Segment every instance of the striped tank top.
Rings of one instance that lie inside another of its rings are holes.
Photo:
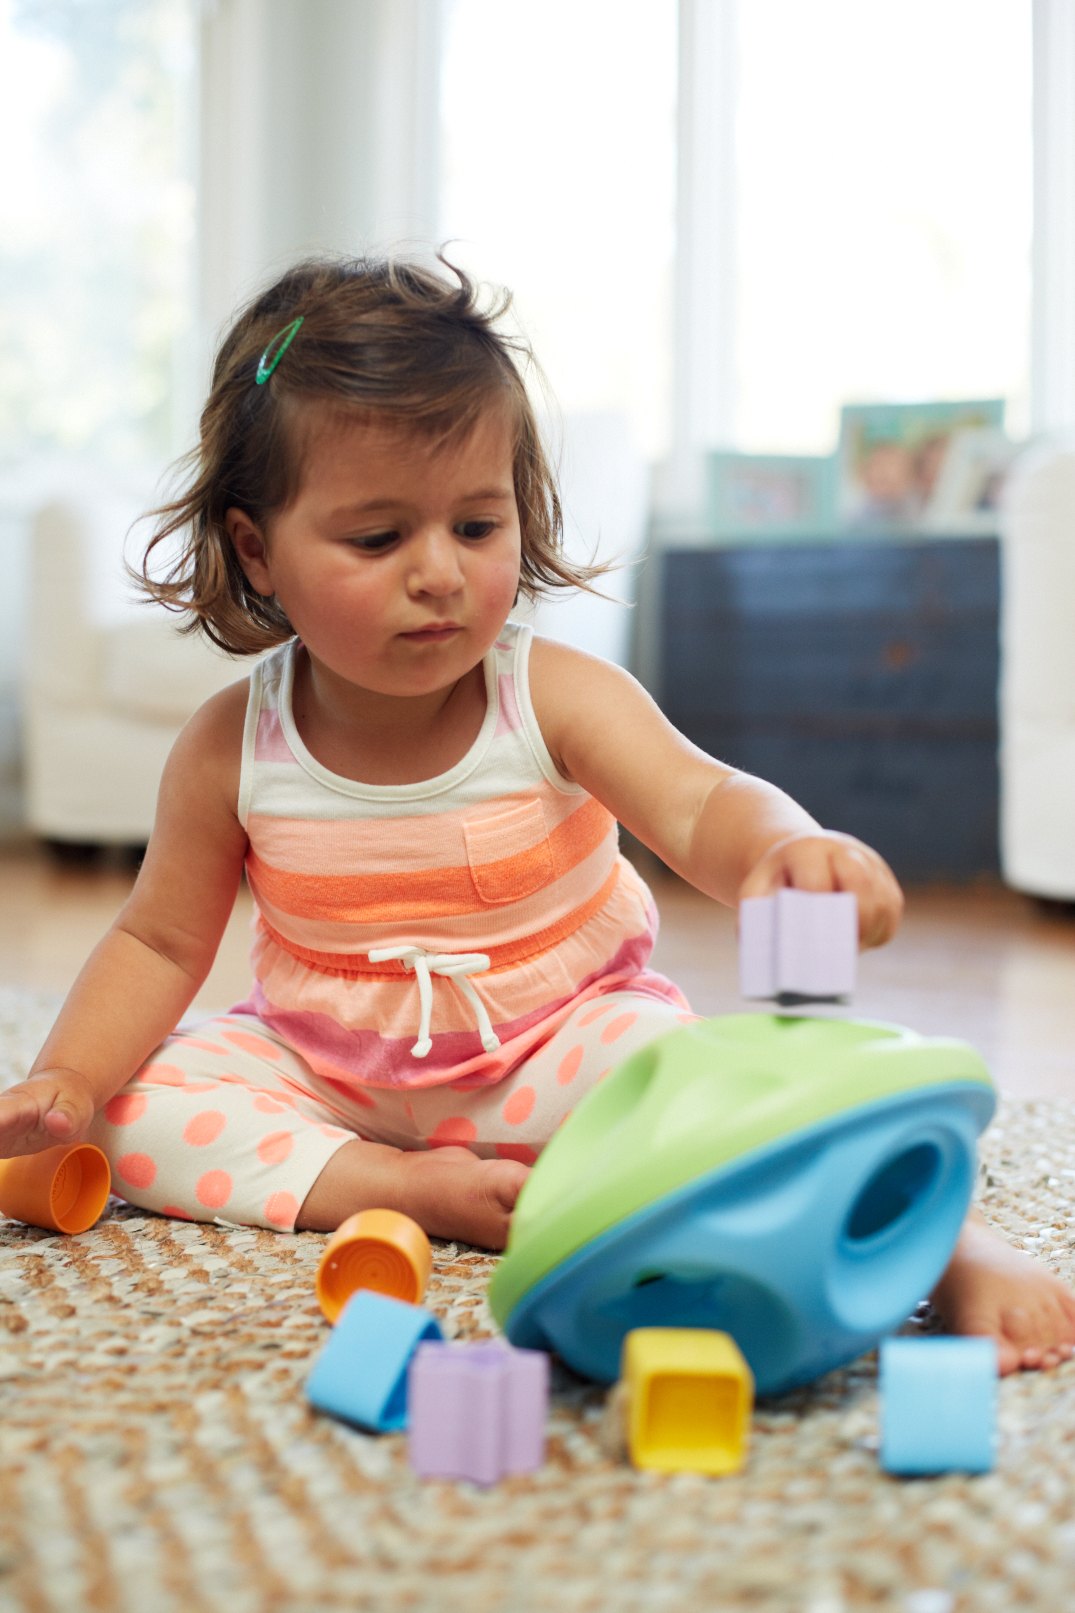
[[[245,871],[255,900],[254,989],[240,1010],[254,1014],[301,1055],[322,1079],[350,1093],[362,1087],[421,1087],[459,1081],[474,1088],[500,1080],[552,1034],[581,1000],[628,988],[683,1004],[675,986],[646,967],[657,930],[654,904],[643,880],[619,852],[617,821],[597,800],[559,774],[541,736],[529,695],[530,627],[509,622],[484,662],[487,712],[468,754],[440,777],[403,785],[370,785],[332,774],[309,753],[296,729],[291,703],[297,642],[281,646],[253,670],[244,736],[239,811],[249,842]]]

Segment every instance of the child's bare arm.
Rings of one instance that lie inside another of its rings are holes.
[[[533,698],[542,733],[561,771],[603,802],[628,830],[699,890],[729,905],[787,884],[810,890],[851,890],[858,896],[862,944],[880,945],[894,934],[902,909],[902,896],[894,876],[877,853],[853,837],[823,829],[802,807],[775,786],[716,761],[688,741],[669,723],[646,692],[622,669],[540,639],[533,648]]]
[[[246,685],[236,685],[216,697],[193,718],[178,739],[162,777],[155,828],[132,895],[82,969],[26,1081],[0,1095],[0,1157],[32,1152],[81,1137],[98,1109],[119,1090],[180,1019],[210,969],[236,895],[247,840],[235,814]]]

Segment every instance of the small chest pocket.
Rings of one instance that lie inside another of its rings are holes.
[[[464,821],[464,834],[471,877],[482,901],[489,904],[503,904],[529,896],[548,883],[554,877],[554,863],[541,801],[530,799],[505,806],[481,817]]]

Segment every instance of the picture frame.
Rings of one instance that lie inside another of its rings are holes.
[[[925,529],[951,442],[958,433],[985,431],[1003,434],[1004,399],[973,399],[935,402],[849,404],[841,412],[839,445],[837,455],[837,511],[843,529],[855,534]]]
[[[999,510],[1005,481],[1020,447],[1002,431],[994,427],[960,429],[953,434],[930,500],[923,514],[922,525],[929,532],[971,535],[996,532],[999,520]]]
[[[834,456],[766,455],[713,450],[706,457],[706,524],[709,537],[721,541],[827,536],[834,526]]]

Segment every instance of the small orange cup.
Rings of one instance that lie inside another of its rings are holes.
[[[111,1191],[110,1169],[106,1156],[93,1144],[78,1143],[58,1146],[36,1153],[0,1161],[0,1213],[29,1224],[71,1234],[85,1232],[99,1219]]]
[[[374,1209],[356,1213],[345,1220],[331,1236],[320,1259],[316,1279],[316,1292],[322,1312],[334,1324],[348,1299],[358,1290],[369,1289],[415,1305],[422,1302],[432,1269],[432,1250],[426,1234],[409,1216],[389,1209]]]

